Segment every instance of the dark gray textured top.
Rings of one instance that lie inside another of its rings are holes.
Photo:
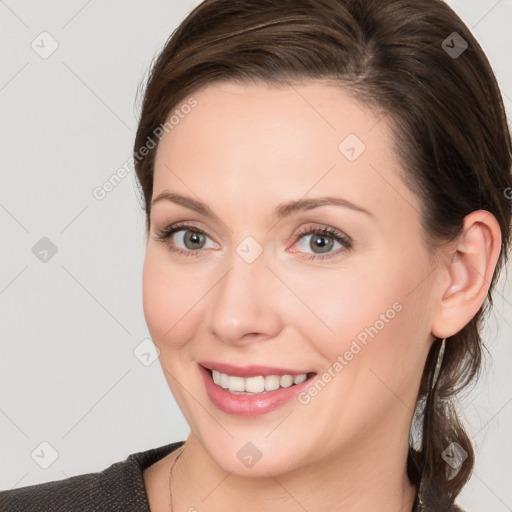
[[[0,492],[0,512],[7,512],[150,512],[149,504],[142,474],[143,469],[151,465],[184,444],[184,440],[130,455],[124,461],[115,463],[100,472],[84,474],[66,478],[62,480],[48,482]]]
[[[149,504],[142,474],[143,470],[183,445],[185,441],[180,441],[144,451],[131,454],[123,461],[117,462],[100,472],[85,474],[71,477],[61,480],[43,483],[0,492],[0,512],[150,512]],[[454,504],[451,512],[465,512]],[[414,510],[421,511],[422,507],[415,501]]]

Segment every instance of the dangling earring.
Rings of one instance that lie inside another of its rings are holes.
[[[440,350],[438,356],[434,373],[431,389],[433,389],[437,381],[439,375],[440,367],[441,367],[444,355],[446,338],[445,337],[442,341]]]
[[[431,390],[433,389],[438,379],[439,374],[443,359],[444,355],[446,338],[445,337],[442,341],[437,360],[432,381]],[[425,512],[425,506],[423,500],[424,487],[423,484],[423,473],[419,483],[418,492],[418,508],[413,512]]]

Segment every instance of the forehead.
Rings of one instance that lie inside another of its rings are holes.
[[[243,85],[221,81],[204,87],[191,95],[197,102],[161,140],[156,154],[153,198],[165,189],[192,192],[213,202],[218,198],[246,198],[245,204],[261,202],[268,204],[274,198],[278,202],[284,198],[326,195],[342,191],[345,199],[365,205],[389,207],[397,200],[397,193],[407,195],[410,201],[416,201],[399,178],[391,131],[385,118],[381,117],[339,88],[325,83],[315,82],[287,86]]]
[[[179,121],[160,143],[160,149],[168,148],[177,160],[196,140],[201,140],[201,151],[195,153],[194,158],[199,158],[203,155],[213,158],[244,160],[248,161],[254,156],[277,163],[281,159],[302,161],[303,157],[314,148],[321,146],[330,155],[339,156],[339,144],[348,134],[356,135],[361,141],[370,143],[375,148],[375,142],[381,142],[384,150],[389,146],[388,141],[381,140],[389,135],[382,129],[369,134],[379,124],[384,125],[376,115],[338,88],[317,82],[276,87],[265,84],[254,85],[244,85],[228,82],[219,82],[207,86],[192,94],[197,104],[188,114],[180,116]],[[230,147],[230,153],[222,155],[224,147]]]

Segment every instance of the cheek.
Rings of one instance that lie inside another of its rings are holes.
[[[193,303],[194,295],[193,287],[187,285],[181,272],[181,278],[177,271],[172,272],[173,266],[168,264],[160,253],[148,246],[143,269],[143,307],[145,319],[153,341],[162,352],[171,347],[177,347],[187,339],[187,334],[184,330],[188,324],[189,317],[187,313]]]
[[[368,267],[362,265],[359,269],[347,265],[324,273],[315,268],[303,269],[299,272],[292,269],[283,279],[294,292],[297,298],[290,297],[287,307],[289,321],[300,327],[303,336],[315,343],[325,357],[331,360],[348,348],[351,340],[357,337],[364,339],[365,329],[378,322],[378,328],[382,322],[380,315],[385,315],[389,318],[395,318],[397,306],[393,309],[393,304],[400,300],[399,283],[391,283],[375,273],[368,271]]]
[[[296,303],[295,320],[301,322],[304,336],[312,342],[327,361],[333,362],[346,353],[347,357],[367,365],[372,361],[382,362],[394,359],[405,362],[413,351],[418,351],[419,343],[411,343],[428,335],[428,298],[425,294],[427,283],[417,286],[428,273],[428,262],[418,256],[414,265],[406,265],[396,259],[396,255],[376,261],[354,265],[321,276],[312,268],[310,279],[304,271],[299,278],[288,275],[290,286],[308,307]]]

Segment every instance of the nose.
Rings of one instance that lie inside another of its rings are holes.
[[[277,335],[282,327],[282,319],[279,309],[279,291],[279,282],[268,267],[263,253],[253,263],[248,263],[236,253],[230,261],[231,265],[210,294],[208,307],[205,320],[210,333],[224,343],[235,345],[246,344],[273,338]]]

